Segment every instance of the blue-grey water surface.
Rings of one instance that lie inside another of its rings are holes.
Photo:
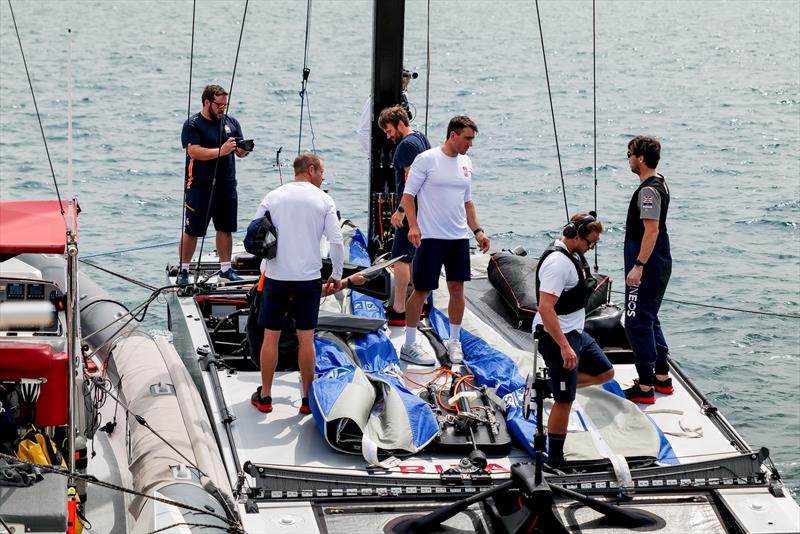
[[[667,298],[787,314],[800,314],[800,5],[796,1],[646,2],[597,0],[597,206],[606,227],[598,263],[622,287],[622,241],[627,201],[639,181],[627,168],[626,143],[635,134],[652,134],[663,140],[661,171],[669,179],[672,195],[669,225],[675,262]],[[172,241],[180,237],[183,160],[178,132],[187,115],[192,19],[192,1],[28,1],[12,2],[62,195],[67,195],[67,27],[72,29],[74,188],[83,210],[80,222],[81,252],[86,255]],[[429,136],[434,144],[442,140],[448,118],[461,112],[473,116],[481,130],[471,154],[475,168],[473,191],[481,222],[497,249],[520,244],[537,254],[558,232],[565,216],[534,2],[432,1]],[[795,496],[800,484],[800,319],[736,313],[667,302],[662,309],[662,323],[676,359],[753,447],[768,446]],[[256,152],[238,164],[240,229],[245,227],[264,193],[279,184],[274,152],[283,145],[283,178],[289,178],[291,157],[297,150],[306,2],[253,1],[249,5],[231,100],[231,112],[256,142]],[[311,18],[308,98],[316,148],[325,159],[329,189],[344,214],[366,227],[367,160],[354,133],[370,81],[372,5],[371,1],[315,1]],[[592,2],[541,2],[540,7],[569,211],[585,211],[594,206],[593,165]],[[52,198],[54,190],[7,2],[0,7],[0,190],[3,198]],[[199,111],[202,86],[214,82],[229,88],[245,2],[197,2],[191,111]],[[407,2],[404,64],[421,73],[410,89],[417,129],[425,129],[426,1]],[[164,282],[164,264],[176,261],[177,245],[97,258],[104,266],[154,285]],[[104,274],[89,272],[118,298],[133,306],[145,298],[147,291]],[[164,304],[151,308],[148,326],[164,329]],[[305,120],[303,150],[312,148],[309,122]]]

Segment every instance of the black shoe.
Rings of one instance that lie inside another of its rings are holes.
[[[654,382],[653,386],[656,392],[662,394],[669,395],[673,394],[674,390],[671,378],[669,377],[665,380],[659,380],[658,378],[654,378]]]
[[[272,400],[271,396],[261,397],[261,391],[262,387],[258,386],[257,390],[253,394],[251,397],[251,404],[257,408],[260,411],[264,413],[270,413],[273,409],[272,404]]]
[[[643,391],[640,386],[638,379],[636,379],[632,387],[624,390],[625,397],[632,402],[642,404],[655,404],[655,390],[652,386],[648,391]]]
[[[394,310],[393,306],[389,306],[384,309],[387,320],[389,326],[406,326],[406,316],[405,312],[398,312]]]

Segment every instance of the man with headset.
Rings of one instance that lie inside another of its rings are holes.
[[[576,388],[605,383],[614,377],[613,366],[595,340],[584,329],[586,303],[596,283],[583,256],[595,246],[603,229],[602,224],[592,215],[577,213],[563,229],[563,237],[553,242],[540,257],[536,273],[536,285],[538,301],[538,310],[533,322],[534,335],[539,341],[539,351],[548,367],[554,402],[548,420],[548,457],[546,463],[551,468],[569,472],[563,453],[572,402],[575,398]]]

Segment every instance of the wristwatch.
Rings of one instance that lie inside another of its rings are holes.
[[[478,232],[484,232],[483,228],[481,227],[477,227],[477,228],[473,230],[473,234],[476,235],[477,235]]]
[[[641,261],[637,258],[635,261],[635,266],[639,266],[644,267],[645,265],[645,263]]]
[[[397,211],[402,214],[406,213],[405,212],[405,210],[402,205],[401,205],[397,207]]]

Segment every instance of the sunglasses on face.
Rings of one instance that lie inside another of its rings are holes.
[[[228,107],[228,103],[225,103],[211,102],[215,105],[221,110],[226,110]]]
[[[588,246],[588,250],[590,250],[594,249],[597,244],[599,240],[589,240],[585,238],[582,238],[587,242]]]

